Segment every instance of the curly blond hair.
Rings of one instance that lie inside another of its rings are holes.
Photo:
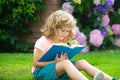
[[[66,43],[67,42],[71,40],[74,34],[74,32],[72,30],[75,25],[76,25],[76,21],[74,17],[70,14],[65,11],[61,10],[56,10],[58,11],[53,12],[47,19],[45,24],[41,29],[42,34],[48,38],[54,41],[59,40],[57,39],[58,37],[57,33],[58,29],[65,28],[63,27],[71,28],[71,30],[69,34],[62,42]]]

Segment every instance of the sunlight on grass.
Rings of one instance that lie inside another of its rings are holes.
[[[0,72],[1,76],[0,74],[0,80],[33,80],[33,75],[31,74],[32,60],[32,54],[22,54],[18,53],[14,54],[16,53],[12,54],[7,54],[9,53],[5,54],[0,54],[0,58],[1,62],[0,67]]]
[[[33,80],[33,76],[31,72],[32,63],[33,55],[32,53],[25,53],[27,54],[19,53],[10,53],[12,54],[8,53],[1,53],[0,56],[0,80]],[[120,62],[120,50],[107,50],[105,51],[100,51],[90,52],[82,54],[79,54],[75,56],[72,60],[86,59],[88,62],[100,69],[112,76],[118,78],[120,78],[120,64],[119,66]],[[83,74],[85,74],[88,78],[92,80],[87,74],[83,72]]]

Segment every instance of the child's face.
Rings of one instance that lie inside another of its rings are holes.
[[[69,35],[71,28],[60,28],[62,29],[58,29],[59,40],[61,41],[62,40]]]

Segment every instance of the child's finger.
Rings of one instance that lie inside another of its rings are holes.
[[[58,58],[58,54],[57,53],[55,58]]]
[[[66,52],[65,55],[65,59],[68,59],[68,56]]]
[[[60,58],[64,57],[63,56],[63,51],[60,55]]]
[[[65,53],[62,54],[62,59],[66,59],[67,58],[67,54]]]

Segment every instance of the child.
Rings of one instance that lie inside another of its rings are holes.
[[[47,51],[52,45],[52,44],[59,43],[66,43],[72,39],[74,35],[72,31],[73,27],[76,25],[76,21],[72,15],[64,11],[60,10],[57,11],[56,11],[48,17],[48,18],[45,24],[41,29],[42,35],[36,42],[34,48],[33,69],[32,67],[33,74],[36,80],[64,80],[65,78],[69,78],[73,80],[89,80],[79,71],[84,71],[90,76],[94,78],[94,80],[112,80],[112,77],[108,75],[96,68],[90,64],[85,60],[71,61],[69,60],[66,54],[61,54],[59,58],[57,54],[54,61],[52,61],[40,62],[39,60]]]

